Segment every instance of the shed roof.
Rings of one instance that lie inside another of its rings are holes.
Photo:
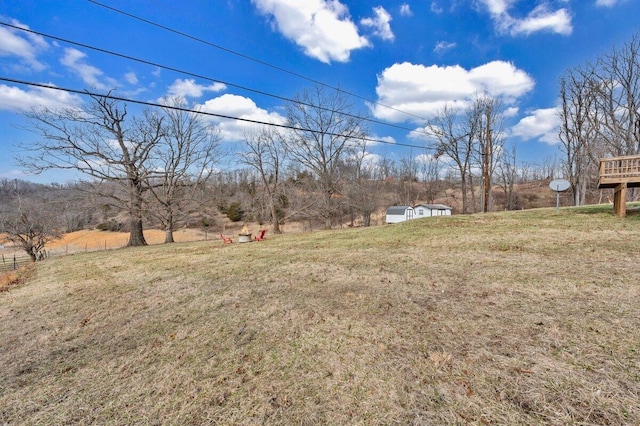
[[[412,209],[412,207],[410,206],[392,206],[387,209],[387,214],[390,215],[404,215],[407,209]]]
[[[447,206],[442,204],[420,204],[414,207],[423,207],[428,208],[432,210],[452,210],[452,207]]]

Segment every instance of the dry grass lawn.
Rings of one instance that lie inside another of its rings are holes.
[[[224,245],[216,240],[77,254],[41,262],[27,282],[0,295],[0,424],[140,424],[169,425],[236,424],[243,425],[388,424],[611,425],[640,425],[640,216],[632,213],[626,220],[613,216],[609,208],[566,209],[556,216],[554,208],[510,213],[433,218],[374,228],[274,236],[261,243]]]
[[[66,234],[61,239],[53,241],[47,245],[47,251],[55,255],[63,252],[74,253],[85,251],[93,251],[125,247],[129,239],[129,232],[111,232],[95,230],[82,230]],[[187,242],[205,240],[205,234],[201,230],[187,229],[182,229],[174,232],[174,238],[176,242]],[[145,240],[151,245],[163,243],[165,238],[165,231],[150,229],[144,231]],[[216,239],[217,234],[208,234],[206,238],[211,239]]]

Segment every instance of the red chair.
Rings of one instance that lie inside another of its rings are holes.
[[[220,234],[222,241],[223,239],[223,244],[233,243],[233,241],[231,237],[226,236],[222,234]]]
[[[260,230],[259,234],[254,237],[254,240],[257,241],[263,241],[265,236],[266,230],[262,229],[264,230]]]

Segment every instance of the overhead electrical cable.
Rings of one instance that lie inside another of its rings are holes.
[[[234,50],[197,37],[158,23],[124,11],[108,5],[99,2],[95,0],[86,0],[91,3],[104,8],[131,18],[192,40],[254,62],[294,76],[331,89],[336,90],[348,95],[385,108],[425,121],[427,121],[427,119],[418,115],[404,111],[388,105],[383,104],[377,101],[372,100],[362,96],[328,84],[315,79],[273,64]]]
[[[151,66],[204,80],[222,84],[239,89],[277,99],[327,111],[332,111],[319,105],[311,104],[252,88],[205,76],[173,67],[164,65],[143,59],[78,42],[26,28],[0,21],[0,25],[14,29],[69,44],[91,50],[129,60]],[[353,118],[357,118],[371,123],[416,133],[421,133],[429,137],[427,132],[377,120],[366,117],[357,116],[353,114],[342,112],[338,114]]]
[[[10,78],[0,76],[0,81],[17,84],[72,93],[81,95],[108,99],[157,108],[168,109],[184,112],[250,123],[276,127],[290,130],[314,133],[318,133],[317,130],[283,124],[274,123],[221,114],[162,104],[146,101],[142,101],[119,96],[112,95],[111,93],[105,94],[83,90],[68,88],[47,84],[32,82]],[[326,136],[344,137],[348,139],[354,139],[368,142],[392,145],[425,150],[430,148],[422,146],[403,143],[399,143],[364,137],[354,137],[336,133],[329,132],[325,132]]]

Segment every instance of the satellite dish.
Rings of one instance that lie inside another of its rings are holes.
[[[549,186],[553,191],[558,192],[562,192],[567,190],[570,186],[570,182],[564,179],[556,179],[552,181],[551,181],[549,185]]]
[[[570,182],[564,179],[556,179],[551,181],[549,185],[552,190],[556,192],[556,213],[559,213],[560,203],[560,192],[566,191],[570,186]]]

